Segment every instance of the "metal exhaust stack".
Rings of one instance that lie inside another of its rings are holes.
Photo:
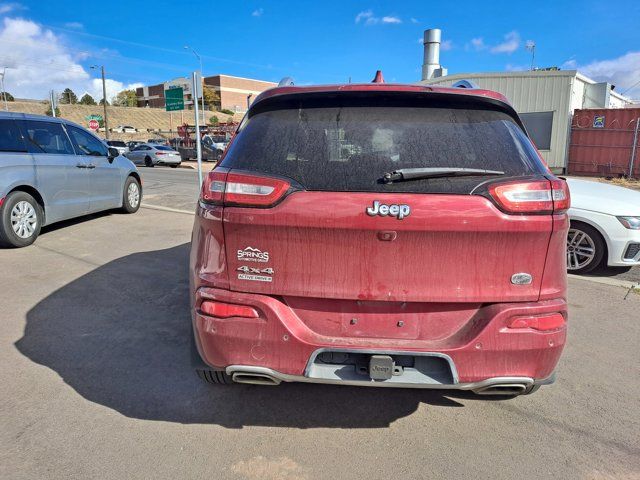
[[[422,67],[422,80],[427,80],[447,75],[447,70],[440,65],[440,59],[441,29],[429,29],[424,31],[423,46],[424,44],[424,59]]]

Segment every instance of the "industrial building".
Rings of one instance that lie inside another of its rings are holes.
[[[623,108],[632,104],[630,99],[614,91],[614,86],[605,82],[597,82],[574,70],[549,69],[526,71],[483,73],[467,73],[448,75],[447,70],[440,65],[440,49],[441,33],[438,28],[424,31],[424,58],[421,84],[428,85],[475,87],[496,91],[505,95],[520,115],[531,137],[551,169],[556,172],[565,172],[568,164],[568,150],[572,116],[575,109],[608,108]]]
[[[226,109],[236,112],[244,112],[252,100],[263,91],[276,86],[276,83],[227,75],[217,75],[204,78],[204,83],[215,90],[220,98],[219,104],[214,107],[218,110]],[[155,85],[136,88],[138,100],[138,107],[165,108],[164,91],[171,85],[180,86],[184,89],[185,101],[186,106],[192,105],[193,101],[191,97],[191,79],[185,78],[179,78],[171,81]]]

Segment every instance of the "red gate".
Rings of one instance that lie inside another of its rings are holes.
[[[640,150],[638,128],[640,121],[640,108],[630,108],[628,109],[595,109],[575,110],[572,122],[569,150],[568,173],[575,175],[598,176],[628,176],[634,178],[640,178]]]

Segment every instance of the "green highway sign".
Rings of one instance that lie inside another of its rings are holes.
[[[165,97],[165,105],[166,111],[171,111],[184,110],[184,99],[183,88],[179,87],[173,87],[175,88],[170,88],[164,91]]]
[[[100,121],[104,120],[103,119],[102,115],[97,115],[91,114],[93,115],[89,115],[85,116],[85,119],[88,121],[95,120]]]

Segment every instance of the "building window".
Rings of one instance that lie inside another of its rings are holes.
[[[531,139],[539,150],[550,150],[551,146],[551,140],[553,121],[553,111],[549,112],[539,112],[521,113],[519,114]]]

